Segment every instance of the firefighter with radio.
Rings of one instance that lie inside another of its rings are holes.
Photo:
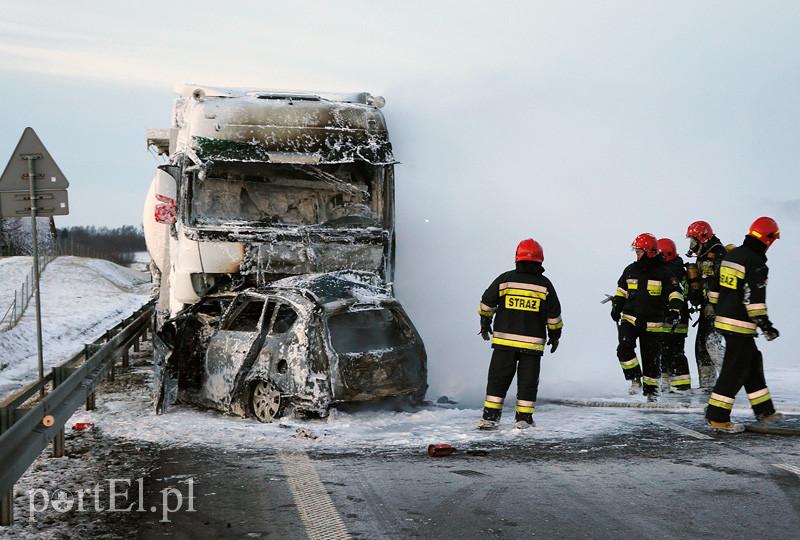
[[[686,235],[690,243],[690,248],[686,255],[690,257],[696,256],[696,263],[687,263],[687,274],[689,286],[688,293],[689,301],[700,311],[695,342],[695,354],[699,377],[699,387],[708,390],[713,387],[724,357],[724,341],[721,334],[714,328],[714,306],[707,295],[718,272],[720,263],[727,251],[724,245],[715,235],[710,224],[705,221],[695,221],[688,226]]]
[[[721,371],[709,399],[706,416],[712,430],[730,433],[738,433],[744,431],[743,425],[731,422],[730,417],[736,394],[744,385],[751,407],[758,420],[763,423],[772,423],[782,419],[783,415],[775,410],[770,393],[765,381],[762,355],[754,342],[759,329],[769,342],[780,335],[769,319],[766,302],[766,293],[768,272],[766,251],[780,236],[778,225],[771,217],[760,217],[752,223],[742,245],[729,252],[721,262],[718,274],[709,292],[709,300],[716,305],[714,327],[723,334],[725,341],[725,353]]]
[[[691,380],[687,358],[685,354],[685,343],[688,332],[689,312],[687,304],[684,302],[680,310],[679,322],[675,325],[666,325],[661,336],[660,359],[662,381],[661,386],[662,391],[669,391],[675,393],[684,393],[691,388]],[[687,272],[682,259],[677,253],[677,249],[674,241],[668,238],[662,238],[657,241],[658,248],[665,263],[678,283],[681,293],[685,295],[688,288],[687,279]]]
[[[631,245],[636,254],[636,261],[626,267],[618,281],[618,286],[612,301],[611,317],[618,325],[619,344],[617,350],[617,355],[626,380],[631,381],[630,394],[636,394],[642,391],[649,401],[655,401],[659,390],[660,369],[658,359],[659,338],[665,326],[676,327],[681,321],[681,310],[685,302],[677,281],[659,254],[656,237],[647,232],[637,236]],[[640,366],[635,349],[638,338],[642,361]]]
[[[521,430],[535,425],[533,416],[538,389],[541,358],[546,345],[550,345],[550,352],[554,353],[558,347],[563,327],[560,303],[553,284],[544,274],[542,264],[544,257],[541,245],[533,239],[526,239],[520,242],[516,250],[516,268],[499,275],[484,292],[479,307],[481,335],[485,341],[491,339],[493,352],[489,368],[486,394],[482,418],[478,425],[479,429],[495,429],[499,423],[506,394],[516,372],[518,389],[516,403],[515,427]]]

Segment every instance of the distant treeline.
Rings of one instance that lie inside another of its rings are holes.
[[[56,240],[60,254],[81,256],[106,259],[121,265],[128,265],[134,261],[134,252],[146,251],[146,247],[142,228],[129,225],[114,228],[87,226],[80,226],[57,229]]]

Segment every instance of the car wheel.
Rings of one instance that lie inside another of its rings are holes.
[[[268,423],[279,417],[283,405],[280,392],[273,384],[267,381],[259,381],[254,385],[251,395],[250,405],[253,415],[261,422]]]

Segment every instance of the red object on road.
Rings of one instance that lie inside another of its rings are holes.
[[[92,428],[96,425],[95,424],[90,422],[76,422],[73,426],[73,430],[81,431]]]
[[[449,456],[457,450],[449,444],[430,444],[428,447],[428,455],[431,457],[442,457]]]

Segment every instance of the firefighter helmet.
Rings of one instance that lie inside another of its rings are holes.
[[[657,241],[658,250],[663,254],[664,260],[668,262],[676,258],[677,254],[677,249],[674,241],[668,238],[662,238]]]
[[[705,221],[699,220],[690,224],[687,229],[686,238],[694,238],[700,242],[701,244],[707,242],[714,234],[711,225]]]
[[[520,242],[517,247],[515,261],[532,261],[542,263],[544,258],[543,250],[540,244],[533,239],[529,238]]]
[[[780,238],[780,232],[777,224],[774,219],[767,217],[758,217],[751,225],[747,234],[757,239],[769,247],[775,240]]]
[[[635,249],[642,249],[646,255],[651,258],[656,256],[658,253],[658,245],[656,237],[649,233],[642,233],[636,237],[631,245]]]

